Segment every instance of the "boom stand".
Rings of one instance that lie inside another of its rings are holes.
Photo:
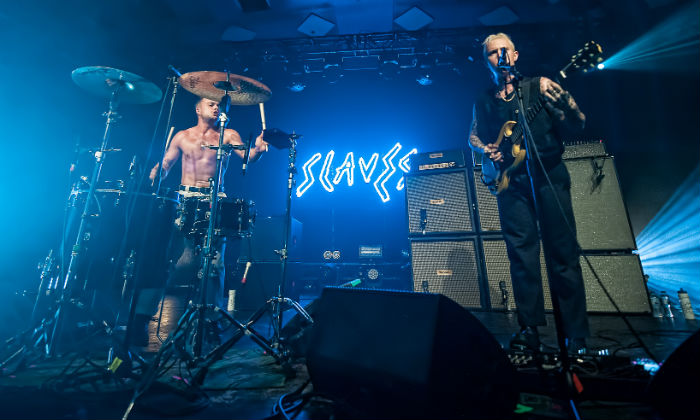
[[[313,323],[312,318],[299,303],[285,296],[285,287],[287,271],[288,248],[291,229],[291,202],[294,183],[297,139],[301,136],[294,134],[290,134],[289,141],[288,187],[286,201],[286,219],[282,249],[275,252],[280,255],[281,263],[281,281],[278,286],[277,295],[268,299],[264,305],[260,308],[243,324],[229,316],[225,311],[220,311],[238,330],[232,337],[207,355],[203,364],[192,380],[193,384],[202,384],[210,366],[215,362],[221,359],[226,352],[239,340],[246,334],[284,367],[288,367],[286,363],[289,357],[289,353],[285,347],[280,336],[283,319],[283,312],[285,307],[293,309],[311,324]],[[254,324],[259,321],[267,311],[272,315],[273,335],[269,340],[253,328]]]
[[[564,386],[566,390],[566,397],[569,403],[569,411],[573,418],[577,420],[580,418],[573,396],[575,395],[575,390],[572,370],[565,342],[562,315],[562,309],[554,291],[551,297],[559,350],[562,365],[560,373],[564,380]],[[542,218],[541,210],[537,198],[533,175],[534,175],[532,150],[538,153],[535,147],[530,128],[527,122],[521,86],[522,75],[513,67],[509,68],[514,77],[513,81],[516,92],[518,105],[519,123],[523,125],[523,134],[525,142],[526,160],[526,166],[529,179],[535,212],[538,220],[538,225],[541,231],[540,221]],[[546,258],[546,269],[550,284],[553,278],[549,262]],[[555,290],[550,285],[550,291]]]
[[[195,366],[202,361],[201,357],[203,344],[204,326],[206,318],[206,310],[210,309],[228,318],[232,322],[236,322],[229,314],[213,304],[207,304],[207,288],[213,259],[216,253],[214,241],[216,221],[218,217],[218,201],[221,182],[223,157],[229,148],[224,146],[225,128],[228,122],[228,111],[231,97],[227,94],[234,89],[228,80],[224,82],[217,82],[215,86],[225,91],[219,106],[219,141],[218,146],[201,146],[217,150],[215,176],[210,179],[210,211],[207,232],[202,252],[203,258],[202,269],[200,276],[199,303],[195,304],[190,301],[186,310],[178,321],[177,325],[162,344],[151,365],[136,388],[122,419],[126,420],[134,406],[137,398],[149,389],[161,368],[160,364],[165,355],[181,342],[183,347],[176,353],[186,356],[189,368]],[[187,332],[193,322],[196,322],[195,329],[194,344],[191,356],[186,352]]]
[[[107,119],[102,141],[100,148],[95,154],[95,165],[90,179],[89,188],[77,233],[75,243],[72,248],[70,260],[60,294],[58,305],[54,315],[53,330],[46,338],[46,355],[50,357],[55,354],[57,342],[62,334],[64,318],[65,318],[63,307],[70,302],[69,294],[72,290],[73,283],[77,278],[77,270],[85,251],[83,243],[86,235],[87,223],[90,213],[90,207],[95,196],[96,187],[98,183],[106,152],[112,124],[119,116],[116,112],[119,94],[124,85],[123,81],[118,81],[111,95],[108,111],[103,114]]]

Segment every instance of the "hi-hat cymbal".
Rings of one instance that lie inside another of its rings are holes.
[[[129,72],[113,68],[101,66],[88,66],[75,69],[72,73],[72,79],[77,85],[91,93],[104,98],[111,98],[112,94],[118,89],[118,98],[120,102],[136,104],[146,104],[155,102],[161,99],[162,95],[162,91],[156,85],[140,76]]]
[[[223,72],[207,71],[185,73],[178,78],[183,88],[196,95],[205,98],[216,101],[221,101],[224,95],[225,91],[216,86],[222,87],[220,82],[226,82],[227,78],[227,73]],[[232,105],[253,105],[265,102],[271,97],[271,90],[264,84],[256,80],[246,77],[234,74],[228,74],[232,90],[228,92]]]

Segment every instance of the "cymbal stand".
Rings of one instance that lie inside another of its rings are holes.
[[[295,184],[294,177],[297,171],[295,166],[296,158],[296,149],[297,139],[301,137],[296,134],[290,134],[289,141],[288,187],[286,201],[286,219],[282,249],[275,252],[280,255],[281,263],[281,281],[278,286],[277,295],[268,299],[265,304],[254,313],[244,324],[234,319],[223,310],[218,311],[232,323],[238,330],[231,338],[213,350],[205,357],[201,367],[192,380],[192,384],[202,384],[210,366],[223,357],[227,350],[245,335],[247,335],[285,368],[289,357],[289,353],[280,337],[283,320],[283,312],[285,307],[292,308],[312,325],[313,319],[300,304],[292,299],[285,296],[289,239],[291,231],[291,204],[293,188]],[[266,338],[253,327],[267,312],[271,312],[273,328],[273,335],[270,339]]]
[[[70,261],[61,288],[59,302],[54,317],[53,331],[48,338],[46,349],[46,355],[51,356],[55,354],[57,342],[61,335],[63,327],[63,307],[69,300],[68,294],[77,278],[77,270],[85,251],[83,242],[85,238],[88,218],[90,217],[90,207],[95,196],[96,189],[106,154],[108,141],[111,133],[112,124],[120,117],[116,111],[119,94],[125,83],[117,80],[116,86],[111,95],[108,111],[102,115],[106,117],[105,129],[100,148],[95,154],[95,163],[89,183],[89,187],[74,244],[72,248]]]
[[[215,312],[223,315],[232,322],[236,322],[231,316],[216,305],[207,303],[207,289],[213,259],[216,253],[214,241],[216,224],[218,216],[218,201],[221,182],[224,155],[232,148],[224,146],[225,129],[229,120],[228,114],[231,99],[227,92],[234,91],[229,79],[225,82],[217,82],[214,86],[225,91],[219,106],[219,139],[218,146],[202,146],[217,150],[215,176],[210,179],[210,206],[209,221],[202,251],[203,259],[200,277],[199,303],[195,304],[191,301],[173,330],[168,336],[154,358],[148,370],[144,373],[142,381],[137,385],[131,400],[122,418],[126,420],[133,408],[138,397],[148,390],[156,378],[161,367],[161,359],[167,358],[166,353],[174,350],[182,357],[186,358],[189,366],[196,366],[201,360],[206,313],[206,309],[211,309]],[[193,322],[196,322],[195,329],[194,343],[191,356],[187,353],[186,348],[178,349],[177,347],[181,342],[185,348],[187,340],[187,334]]]
[[[133,334],[131,330],[134,322],[136,305],[140,294],[138,279],[134,274],[135,257],[133,248],[131,254],[126,259],[123,274],[123,280],[120,305],[115,318],[114,325],[120,326],[125,311],[127,320],[126,324],[127,328],[125,336],[120,349],[116,349],[114,344],[108,352],[107,363],[112,363],[116,350],[120,350],[121,354],[132,355],[130,348]],[[165,127],[165,133],[158,162],[162,162],[168,147],[169,136],[168,129],[171,125],[173,112],[179,84],[177,76],[168,77],[168,83],[165,94],[162,99],[159,113],[148,149],[148,153],[145,162],[149,162],[151,157],[169,92],[170,96],[169,107]],[[159,196],[162,178],[162,165],[159,165],[156,177],[153,184],[155,197]],[[136,201],[132,199],[127,207],[127,214],[129,222],[128,226],[131,227],[133,222],[132,216]],[[140,175],[135,189],[140,192],[145,181],[147,172]],[[122,261],[125,254],[125,236],[120,249],[118,261]],[[145,229],[141,236],[140,245],[144,242],[149,230]],[[148,217],[150,218],[153,210],[149,207]]]

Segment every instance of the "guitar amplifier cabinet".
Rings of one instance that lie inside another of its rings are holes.
[[[478,251],[475,239],[460,239],[456,240],[440,240],[436,241],[416,240],[411,242],[413,278],[413,290],[417,292],[438,293],[446,296],[466,308],[482,308]]]
[[[481,180],[481,168],[475,168],[473,172],[476,200],[476,207],[478,212],[479,228],[482,233],[500,233],[501,229],[500,218],[496,196],[491,193]]]
[[[593,268],[608,292],[622,313],[650,313],[650,307],[648,294],[638,254],[619,254],[617,255],[589,255],[588,258]],[[589,312],[598,312],[613,313],[617,311],[606,295],[582,256],[581,263],[586,293],[587,308]]]
[[[409,235],[414,236],[433,233],[460,234],[474,232],[474,227],[472,217],[469,181],[466,170],[447,171],[411,174],[405,175],[405,185],[408,217]]]
[[[638,256],[633,254],[586,255],[606,289],[620,309],[621,313],[649,313],[649,301]],[[514,310],[517,306],[514,301],[510,271],[510,266],[507,256],[505,242],[501,239],[483,239],[483,249],[490,304],[493,310]],[[606,295],[582,256],[580,260],[586,294],[587,311],[597,313],[611,313],[616,311],[610,300]],[[543,251],[541,250],[540,259],[543,285],[545,309],[551,311],[552,306]],[[503,299],[504,289],[508,299]]]
[[[571,177],[571,193],[578,240],[584,251],[622,250],[626,251],[636,249],[635,240],[633,236],[627,212],[620,188],[613,158],[600,156],[564,160]]]
[[[467,166],[465,154],[463,150],[448,150],[446,151],[440,151],[424,153],[419,153],[413,156],[410,160],[411,172],[419,172],[443,169],[451,169],[462,168]]]
[[[503,310],[508,311],[516,309],[510,272],[510,263],[508,259],[505,242],[503,239],[498,238],[488,239],[484,238],[482,242],[490,303],[493,310]],[[540,259],[545,309],[552,310],[551,296],[548,284],[546,268],[543,251],[541,249],[540,254]],[[504,300],[504,293],[508,297]]]

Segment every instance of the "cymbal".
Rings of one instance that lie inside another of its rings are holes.
[[[221,86],[220,82],[224,82],[228,79],[226,72],[204,71],[186,73],[179,77],[180,84],[188,91],[198,96],[212,100],[219,101],[223,98],[225,91],[214,86]],[[267,86],[260,82],[251,78],[234,74],[229,74],[229,81],[232,86],[232,90],[228,92],[232,105],[253,105],[265,102],[271,97],[271,90]]]
[[[111,98],[112,94],[118,89],[118,98],[120,102],[136,104],[146,104],[156,102],[162,98],[162,91],[156,85],[140,76],[129,72],[113,68],[101,66],[88,66],[78,68],[73,70],[71,76],[74,82],[80,87],[95,95],[105,98]]]
[[[288,148],[290,143],[290,135],[282,130],[274,128],[264,130],[264,141],[276,148],[281,149]]]

